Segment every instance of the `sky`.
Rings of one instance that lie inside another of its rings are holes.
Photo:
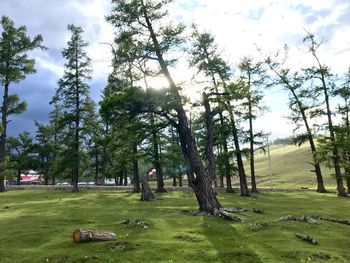
[[[175,0],[170,6],[171,19],[189,25],[196,23],[200,28],[213,34],[225,59],[235,68],[243,56],[261,57],[261,53],[257,52],[256,47],[260,48],[264,54],[271,54],[287,43],[290,47],[290,58],[289,65],[296,68],[311,65],[312,61],[301,43],[306,31],[314,32],[325,42],[320,49],[320,58],[330,66],[335,73],[341,74],[346,71],[350,65],[350,1],[346,0],[248,0],[244,1],[232,0]],[[30,54],[36,61],[37,73],[29,76],[23,81],[10,87],[11,93],[16,93],[28,103],[27,112],[11,118],[8,129],[11,136],[27,130],[33,133],[35,129],[33,120],[48,122],[48,114],[52,109],[49,102],[54,94],[57,82],[62,75],[65,61],[60,54],[70,37],[66,25],[73,23],[84,28],[83,38],[90,44],[87,51],[92,60],[93,74],[90,84],[92,98],[97,102],[101,96],[101,90],[106,86],[106,80],[111,69],[110,65],[111,55],[109,47],[101,43],[112,43],[114,28],[106,22],[104,17],[109,14],[111,7],[110,0],[0,0],[0,15],[5,15],[14,20],[16,26],[26,25],[30,37],[40,33],[44,39],[44,45],[48,47],[47,51],[36,50]],[[269,90],[263,102],[271,109],[256,121],[256,129],[271,133],[272,138],[290,136],[294,127],[285,117],[289,115],[286,92],[276,88]],[[182,62],[171,71],[176,81],[182,84],[188,94],[193,94],[196,89],[191,81],[191,71],[187,68],[186,63]],[[152,84],[156,86],[165,82],[156,79]]]

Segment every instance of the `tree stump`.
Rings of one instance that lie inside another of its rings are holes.
[[[155,197],[147,181],[145,181],[142,183],[141,194],[141,201],[151,201],[155,199]]]
[[[80,243],[83,242],[102,241],[107,241],[116,240],[116,234],[111,232],[105,232],[94,230],[90,230],[76,229],[73,233],[73,238],[74,242]]]

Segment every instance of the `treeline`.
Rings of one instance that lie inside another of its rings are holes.
[[[26,36],[25,27],[16,28],[10,18],[2,17],[1,58],[1,84],[4,90],[0,155],[2,191],[4,177],[34,167],[45,176],[46,182],[54,182],[58,178],[71,178],[74,191],[78,191],[78,179],[83,176],[95,177],[96,183],[103,183],[105,178],[115,178],[123,184],[128,176],[132,178],[135,193],[140,191],[140,182],[149,171],[140,172],[140,163],[156,170],[157,192],[166,191],[164,184],[164,174],[181,182],[182,174],[187,174],[188,184],[194,191],[201,211],[216,214],[221,205],[217,199],[212,187],[226,187],[227,192],[233,192],[231,179],[234,175],[239,177],[241,195],[246,196],[258,191],[254,165],[254,153],[257,148],[264,147],[267,135],[255,129],[255,120],[263,114],[265,107],[262,103],[264,91],[273,86],[283,89],[289,94],[290,117],[296,125],[295,143],[309,142],[312,153],[318,192],[325,192],[320,163],[325,162],[334,169],[339,196],[347,196],[343,183],[344,177],[350,190],[350,155],[349,96],[350,71],[342,76],[336,76],[327,65],[323,64],[318,55],[320,44],[312,33],[307,33],[304,42],[310,56],[314,59],[314,65],[308,68],[296,70],[289,69],[285,64],[288,48],[260,60],[250,57],[243,57],[236,67],[232,67],[220,51],[212,35],[193,26],[188,31],[183,24],[165,23],[168,12],[166,8],[169,1],[136,1],[112,0],[113,10],[105,19],[116,28],[114,43],[110,43],[113,69],[101,98],[98,108],[89,97],[89,81],[91,77],[91,62],[85,51],[87,44],[83,39],[83,30],[79,26],[68,25],[71,37],[62,53],[66,61],[64,74],[58,82],[56,93],[50,102],[54,107],[48,124],[36,123],[37,133],[33,139],[28,132],[21,134],[16,138],[6,137],[8,115],[22,113],[25,105],[19,102],[18,96],[8,98],[8,90],[11,83],[18,82],[28,74],[34,73],[34,61],[27,58],[27,51],[42,47],[42,36],[36,36],[33,40]],[[193,79],[202,89],[202,96],[197,102],[186,97],[181,84],[177,84],[170,70],[176,70],[179,54],[185,55],[189,65],[197,71]],[[161,89],[155,89],[150,85],[152,78],[166,78],[168,85]],[[245,157],[249,159],[249,175],[243,163]],[[341,117],[342,121],[335,123],[335,116]],[[334,105],[333,98],[343,99]],[[314,137],[318,134],[318,145]],[[325,124],[319,121],[325,119]]]

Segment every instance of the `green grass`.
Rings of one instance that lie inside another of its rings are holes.
[[[196,210],[197,206],[194,196],[191,192],[172,192],[157,195],[158,199],[153,202],[139,202],[139,194],[132,194],[126,191],[87,191],[76,194],[55,190],[41,191],[35,190],[27,191],[9,191],[0,195],[0,262],[155,262],[328,262],[350,262],[350,245],[349,240],[350,226],[322,221],[315,225],[299,222],[276,222],[277,218],[290,214],[299,217],[303,214],[318,215],[341,218],[349,217],[350,200],[338,198],[332,194],[300,193],[262,193],[246,199],[236,194],[219,193],[218,197],[224,206],[237,206],[251,209],[258,208],[265,210],[265,214],[256,214],[250,211],[238,215],[245,221],[241,223],[232,223],[216,217],[208,216],[194,216],[182,213],[184,209]],[[79,244],[73,243],[71,235],[75,228],[89,228],[115,232],[118,237],[117,241]],[[126,219],[136,219],[141,218],[152,224],[150,228],[126,227],[120,223]],[[295,237],[295,232],[312,235],[319,241],[319,245],[312,245]],[[259,228],[254,226],[254,222],[267,223],[265,227]]]
[[[310,163],[312,160],[312,156],[308,144],[305,144],[300,147],[292,145],[284,146],[278,145],[274,145],[271,149],[272,178],[273,186],[276,188],[300,189],[302,187],[306,187],[310,189],[317,189],[316,177],[314,173],[310,171],[314,168]],[[256,156],[256,169],[257,177],[260,182],[257,186],[266,187],[271,187],[270,179],[268,175],[268,159],[267,154],[259,153]],[[331,175],[333,171],[321,165],[325,185],[328,190],[336,190],[336,185],[335,178]],[[247,171],[247,175],[250,176],[250,170],[248,162],[246,162],[245,167]]]

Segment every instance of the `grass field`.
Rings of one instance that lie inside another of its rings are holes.
[[[195,216],[182,213],[181,210],[197,210],[197,205],[193,194],[188,191],[157,194],[157,201],[144,203],[139,201],[139,195],[124,191],[85,191],[75,194],[59,190],[18,190],[3,193],[0,197],[0,263],[25,262],[238,262],[350,262],[350,244],[349,240],[350,226],[323,221],[316,225],[296,221],[290,222],[275,221],[280,217],[290,214],[299,217],[303,214],[324,216],[349,219],[349,210],[350,200],[337,198],[334,194],[300,193],[261,193],[245,199],[237,194],[228,194],[219,192],[218,197],[224,206],[248,207],[248,211],[238,215],[244,223],[232,223],[214,216]],[[71,235],[75,228],[97,229],[115,232],[118,236],[117,241],[79,244],[73,243]],[[147,228],[126,226],[120,223],[126,219],[133,219],[141,218],[152,225]],[[312,245],[295,237],[295,232],[312,235],[318,240],[319,245]],[[253,207],[263,209],[266,214],[257,214],[252,212]]]

